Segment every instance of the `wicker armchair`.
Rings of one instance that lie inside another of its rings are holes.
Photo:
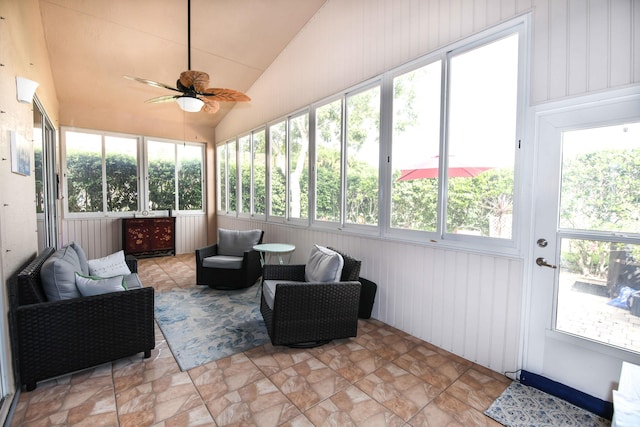
[[[286,345],[292,347],[315,347],[335,339],[353,337],[357,335],[358,310],[361,284],[358,280],[361,262],[342,253],[344,261],[340,282],[326,283],[305,282],[305,265],[276,265],[268,264],[263,267],[263,280],[282,280],[282,283],[277,283],[272,309],[265,299],[265,292],[263,287],[260,310],[273,345]]]
[[[241,231],[218,229],[218,243],[195,250],[196,262],[196,279],[198,285],[207,285],[213,289],[228,290],[246,288],[255,284],[262,271],[260,259],[260,253],[252,249],[254,245],[261,243],[265,232],[261,230],[245,230]]]
[[[40,281],[40,271],[43,264],[54,252],[53,248],[47,248],[14,277],[9,280],[10,323],[15,367],[21,384],[26,385],[27,391],[35,389],[37,381],[76,371],[142,352],[145,358],[149,358],[155,345],[154,324],[154,288],[146,287],[120,292],[55,301],[47,301]],[[137,260],[129,256],[126,261],[132,273],[137,272]]]

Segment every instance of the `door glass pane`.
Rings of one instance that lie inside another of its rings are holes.
[[[447,199],[447,232],[511,239],[512,231],[513,185],[517,119],[518,59],[518,33],[452,57],[450,64],[450,96],[448,137],[449,141]]]
[[[563,137],[562,178],[560,214],[560,228],[595,231],[626,232],[640,233],[640,142],[640,122],[615,126],[611,126],[564,132]]]
[[[316,198],[315,219],[322,221],[340,222],[340,216],[341,143],[342,104],[341,99],[316,109],[316,127],[315,131],[316,145]]]
[[[137,211],[138,207],[137,146],[137,139],[133,138],[125,138],[109,136],[105,136],[105,159],[107,190],[107,211],[114,212]]]
[[[81,212],[101,212],[103,208],[102,163],[102,135],[66,131],[65,136],[66,160],[66,171],[68,198],[68,211],[74,213]]]
[[[147,147],[148,151],[149,201],[149,210],[162,210],[175,209],[175,144],[156,141],[148,141]]]
[[[348,97],[346,103],[347,122],[346,126],[347,156],[346,215],[345,222],[357,224],[378,225],[379,161],[380,87],[376,87],[370,89]]]
[[[308,146],[309,142],[308,131],[308,113],[289,120],[290,126],[289,139],[290,143],[289,152],[289,218],[300,218],[304,219],[308,218],[308,184],[309,180],[308,169]]]
[[[439,171],[437,162],[440,144],[441,61],[433,63],[394,78],[393,91],[392,192],[391,211],[391,227],[412,230],[436,231],[437,227],[438,177]]]
[[[284,121],[269,127],[270,148],[270,216],[284,217],[286,211],[285,207],[286,191],[285,192],[286,184],[286,123]]]
[[[640,341],[638,331],[640,324],[640,247],[638,208],[640,201],[640,123],[629,124],[563,132],[560,216],[560,235],[579,231],[585,238],[561,237],[561,256],[556,315],[556,329],[588,339],[640,353]]]

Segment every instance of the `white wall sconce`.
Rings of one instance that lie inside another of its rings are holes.
[[[18,101],[28,103],[32,103],[34,94],[39,83],[26,78],[17,76],[16,79],[17,97]]]

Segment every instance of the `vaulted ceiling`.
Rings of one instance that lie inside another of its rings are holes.
[[[60,108],[60,116],[68,122],[74,121],[64,110],[72,106],[104,112],[117,111],[120,116],[149,115],[157,120],[182,121],[185,116],[176,103],[148,104],[145,100],[164,95],[174,95],[177,93],[124,79],[123,75],[135,76],[167,84],[174,87],[180,73],[188,68],[188,37],[187,0],[39,0],[45,36]],[[207,72],[210,76],[210,87],[232,88],[245,93],[323,4],[325,0],[191,0],[191,69]],[[222,103],[219,112],[213,115],[204,112],[186,113],[190,123],[214,127],[236,103]]]

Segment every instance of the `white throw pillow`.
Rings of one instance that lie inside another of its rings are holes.
[[[124,253],[122,250],[105,257],[97,259],[89,260],[87,262],[89,269],[89,274],[92,276],[105,277],[109,277],[127,275],[131,274],[131,272],[125,261]]]
[[[84,276],[75,272],[76,285],[79,291],[82,296],[93,296],[112,292],[123,291],[127,289],[124,276],[118,276],[105,278],[88,276]]]
[[[309,258],[305,267],[305,280],[308,282],[339,282],[341,277],[344,261],[340,254],[325,247],[314,245],[311,251]]]

